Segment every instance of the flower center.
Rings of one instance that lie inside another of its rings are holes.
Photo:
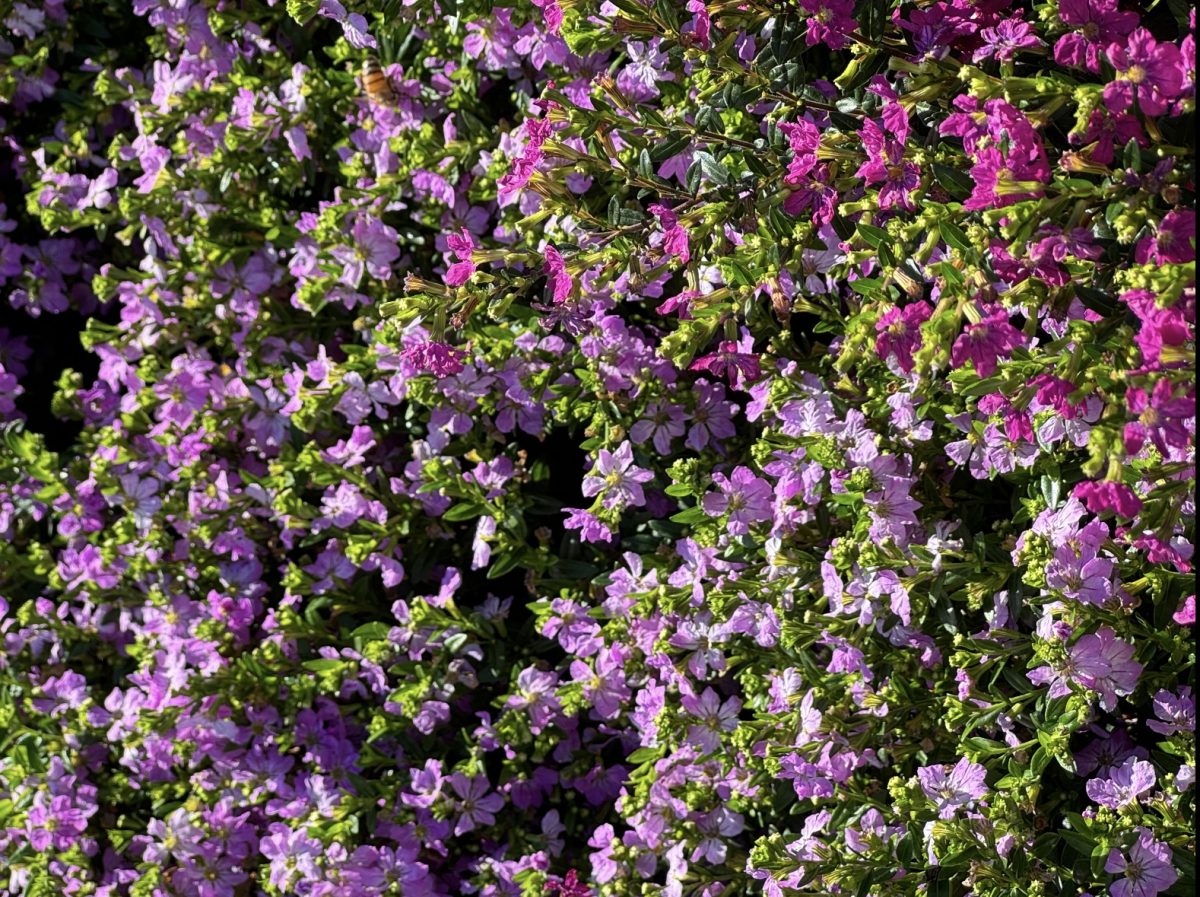
[[[1135,64],[1130,66],[1125,75],[1126,79],[1135,84],[1140,84],[1145,80],[1147,73],[1144,67]]]

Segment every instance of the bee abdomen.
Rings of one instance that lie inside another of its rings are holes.
[[[395,102],[396,96],[389,79],[377,59],[370,57],[364,62],[361,79],[364,91],[370,101],[379,104],[389,105]]]

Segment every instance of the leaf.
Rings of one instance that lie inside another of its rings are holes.
[[[471,520],[481,515],[487,510],[487,506],[474,503],[461,503],[453,506],[442,515],[444,520],[452,522]]]
[[[941,220],[939,224],[939,232],[943,240],[950,246],[963,252],[973,251],[973,247],[966,233],[957,225],[947,220]]]
[[[292,19],[301,25],[305,24],[317,14],[320,5],[319,0],[287,0],[286,5],[287,12]]]
[[[974,182],[970,175],[954,168],[936,163],[932,167],[935,178],[942,187],[957,201],[968,197],[974,188]]]
[[[890,241],[891,238],[887,231],[881,228],[860,222],[857,227],[857,231],[868,245],[877,249],[883,244]]]
[[[707,151],[697,151],[694,156],[704,177],[720,186],[727,186],[730,182],[730,174],[727,168]]]
[[[341,669],[345,666],[345,661],[339,659],[324,658],[302,662],[301,667],[314,672],[321,673],[330,672]]]

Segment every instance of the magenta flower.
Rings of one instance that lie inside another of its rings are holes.
[[[1149,830],[1139,827],[1137,840],[1126,855],[1116,847],[1111,850],[1105,864],[1105,872],[1122,876],[1109,887],[1110,897],[1152,897],[1172,886],[1179,877],[1171,863],[1173,854],[1170,847],[1164,843],[1154,840]]]
[[[806,44],[810,47],[822,42],[835,51],[847,46],[848,40],[846,35],[857,30],[858,24],[852,15],[854,7],[853,0],[801,0],[801,7],[808,16],[808,27],[806,35]]]
[[[419,370],[430,372],[440,379],[457,374],[464,370],[465,353],[445,343],[437,341],[426,341],[409,345],[400,354],[401,359],[411,364]]]
[[[627,507],[639,507],[645,504],[645,498],[641,484],[654,479],[653,472],[637,466],[633,463],[632,444],[625,440],[614,453],[600,448],[597,459],[590,473],[583,479],[582,492],[587,498],[603,493],[602,503],[605,508],[616,509]]]
[[[665,254],[679,258],[685,265],[690,259],[690,252],[687,231],[679,224],[678,219],[674,212],[660,204],[653,204],[648,207],[649,211],[657,217],[663,233],[661,248]]]
[[[1189,397],[1175,397],[1173,384],[1165,378],[1159,380],[1149,394],[1143,388],[1132,388],[1125,393],[1129,412],[1136,415],[1136,420],[1125,424],[1124,441],[1126,452],[1131,455],[1136,454],[1147,441],[1151,441],[1159,451],[1165,454],[1169,452],[1168,446],[1185,447],[1192,438],[1192,434],[1185,422],[1195,417],[1194,393]]]
[[[1170,102],[1180,95],[1184,79],[1183,60],[1178,47],[1170,43],[1160,43],[1144,28],[1139,27],[1132,32],[1125,41],[1115,42],[1107,48],[1107,55],[1118,76],[1104,87],[1104,101],[1112,111],[1121,112],[1137,104],[1143,113],[1150,116],[1160,115],[1167,111]]]
[[[831,177],[828,166],[823,163],[817,165],[801,184],[799,189],[790,194],[784,202],[783,209],[787,214],[795,216],[804,211],[810,211],[814,225],[821,227],[827,225],[834,219],[839,194],[830,184]]]
[[[544,272],[547,278],[547,289],[551,295],[552,301],[556,304],[560,304],[568,298],[574,286],[574,282],[566,268],[564,259],[560,252],[553,246],[547,245],[544,251]]]
[[[458,261],[449,267],[443,279],[447,286],[456,287],[466,283],[474,274],[477,266],[473,260],[473,251],[476,247],[471,232],[464,227],[460,229],[460,234],[449,234],[446,238],[446,243]]]
[[[793,157],[789,163],[784,179],[785,184],[794,185],[802,182],[817,164],[817,151],[820,145],[820,132],[812,122],[802,119],[796,122],[780,122],[779,129],[787,136]]]
[[[940,819],[952,819],[960,808],[966,807],[983,797],[988,791],[986,784],[986,769],[964,757],[949,769],[944,764],[918,768],[918,778],[925,795],[933,802]]]
[[[728,478],[720,473],[714,473],[712,479],[720,491],[706,494],[703,500],[703,509],[711,518],[728,514],[728,530],[731,535],[747,534],[753,524],[770,520],[774,517],[772,487],[768,481],[756,476],[748,467],[740,466],[733,471],[732,477]]]
[[[955,367],[961,367],[968,361],[972,362],[978,375],[986,378],[994,373],[999,359],[1007,356],[1016,348],[1026,345],[1027,339],[1023,332],[1012,326],[1005,311],[997,310],[978,323],[969,325],[953,344],[951,360]]]
[[[1085,68],[1094,73],[1100,73],[1100,53],[1112,44],[1122,42],[1138,24],[1138,13],[1119,11],[1117,0],[1059,0],[1058,10],[1059,16],[1065,25],[1069,26],[1067,33],[1060,37],[1054,48],[1054,59],[1060,64]]]
[[[691,364],[689,370],[707,372],[717,377],[726,376],[731,387],[741,383],[752,382],[762,377],[759,357],[755,354],[740,351],[738,343],[734,341],[722,341],[717,352],[702,357]]]
[[[921,344],[920,326],[931,317],[933,309],[929,303],[922,300],[907,306],[903,310],[895,306],[888,309],[876,324],[876,353],[883,359],[894,358],[896,363],[905,374],[911,372],[914,366],[913,354]]]
[[[1073,491],[1073,495],[1083,501],[1091,513],[1100,514],[1109,511],[1131,519],[1137,516],[1142,507],[1142,502],[1131,489],[1123,484],[1106,480],[1080,482]]]
[[[1173,615],[1172,619],[1178,624],[1182,626],[1189,626],[1194,625],[1196,620],[1195,611],[1195,594],[1186,597],[1178,609]]]
[[[1140,264],[1152,263],[1156,265],[1175,264],[1183,264],[1195,260],[1196,215],[1193,209],[1175,209],[1168,213],[1157,223],[1156,232],[1140,241],[1135,252],[1135,260]]]
[[[857,169],[856,176],[863,178],[866,185],[882,184],[879,190],[878,204],[881,210],[898,207],[911,211],[916,209],[912,196],[921,185],[920,170],[915,163],[905,160],[903,144],[896,140],[888,138],[881,126],[872,119],[867,119],[859,134],[869,158]]]

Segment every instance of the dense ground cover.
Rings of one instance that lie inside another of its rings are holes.
[[[13,0],[0,22],[0,895],[365,897],[369,895],[1102,895],[1190,894],[1194,886],[1194,152],[1194,13],[1177,2],[958,0],[388,0]]]

